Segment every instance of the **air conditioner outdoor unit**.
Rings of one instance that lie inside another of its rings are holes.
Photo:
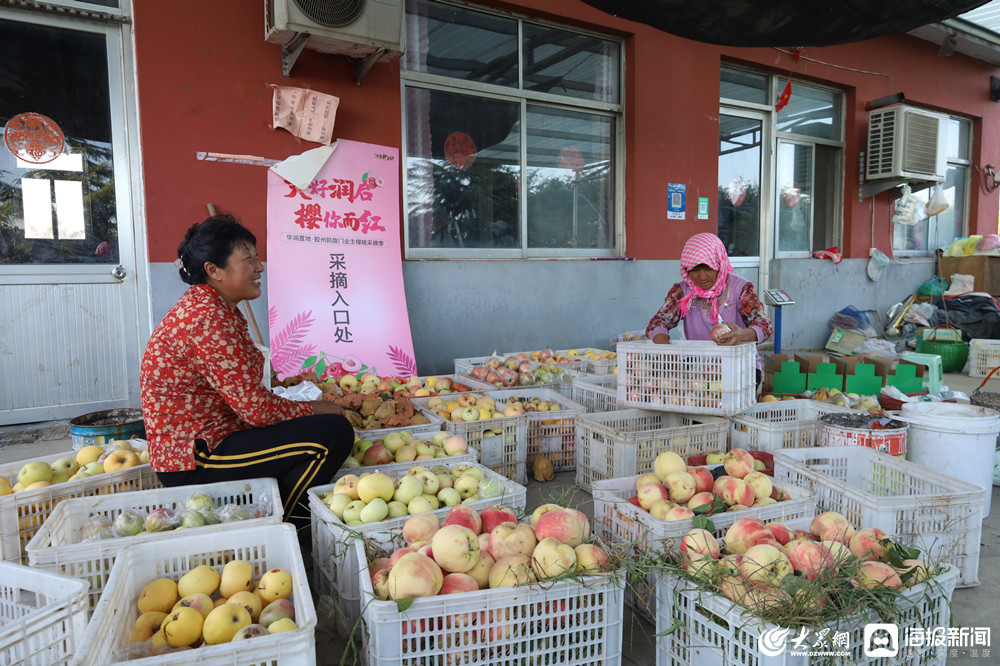
[[[402,55],[404,43],[404,0],[265,0],[266,41],[287,46],[299,35],[308,35],[305,47],[317,51],[359,58],[374,56],[379,60],[387,61]]]
[[[866,180],[895,179],[906,178],[920,180],[944,181],[946,171],[945,155],[942,149],[943,129],[941,122],[946,116],[904,105],[898,104],[869,111],[868,142]]]

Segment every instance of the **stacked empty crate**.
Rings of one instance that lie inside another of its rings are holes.
[[[324,494],[334,490],[335,485],[323,485],[306,490],[311,519],[313,565],[313,584],[318,595],[334,595],[337,629],[344,637],[349,637],[361,611],[358,570],[351,552],[352,542],[356,540],[371,540],[383,546],[402,533],[402,527],[410,517],[388,518],[379,522],[348,527],[323,500]],[[492,497],[472,501],[467,503],[478,512],[491,505],[504,505],[520,513],[526,506],[526,488],[481,465],[473,463],[462,463],[478,468],[484,479],[497,481],[500,493]],[[451,507],[443,507],[431,512],[443,521]],[[434,459],[434,464],[444,464],[451,469],[458,463],[451,464],[449,458]],[[370,471],[386,471],[382,468]]]
[[[531,411],[525,413],[526,423],[526,463],[531,465],[538,454],[548,457],[555,471],[571,470],[575,468],[575,432],[576,418],[587,411],[584,406],[551,389],[526,387],[517,390],[488,392],[489,397],[509,403],[515,398],[523,400],[533,398],[554,403],[558,406],[559,410]]]
[[[773,452],[783,448],[806,448],[816,446],[819,418],[825,414],[834,413],[857,413],[849,408],[819,401],[803,399],[758,403],[731,418],[733,428],[730,434],[730,444],[732,448],[741,448],[745,450]]]
[[[958,586],[978,585],[979,552],[986,489],[869,448],[848,446],[787,449],[774,453],[775,483],[784,486],[792,485],[808,489],[816,495],[818,511],[834,511],[844,515],[854,526],[876,528],[936,558],[944,560],[958,568]]]

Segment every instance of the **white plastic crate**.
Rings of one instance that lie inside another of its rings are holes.
[[[113,664],[133,666],[188,666],[192,663],[233,666],[307,666],[316,664],[315,634],[317,619],[294,526],[283,523],[208,534],[175,535],[174,540],[143,543],[127,547],[120,552],[78,652],[74,666],[103,666]],[[294,606],[296,629],[285,632],[152,657],[124,661],[123,650],[128,648],[131,630],[139,614],[136,603],[142,587],[155,578],[164,577],[178,580],[185,572],[205,563],[221,573],[225,563],[238,558],[252,564],[254,581],[271,568],[280,568],[290,572],[293,581],[290,599]]]
[[[33,490],[27,490],[0,497],[0,560],[27,563],[27,557],[23,549],[60,501],[75,497],[85,497],[159,488],[163,487],[148,463],[77,480],[72,480]],[[25,463],[37,460],[51,463],[61,458],[74,458],[75,452],[69,451],[65,453],[28,459],[17,462],[0,465],[0,475],[16,480],[17,473]]]
[[[425,424],[373,429],[362,429],[354,428],[355,435],[360,438],[372,440],[383,437],[392,432],[408,431],[418,438],[423,438],[431,436],[442,429],[443,419],[435,414],[425,412],[423,413],[427,418],[429,423]]]
[[[899,655],[890,659],[866,657],[865,624],[883,622],[875,613],[844,618],[835,625],[827,625],[831,638],[836,631],[849,631],[848,656],[839,658],[795,655],[792,643],[800,634],[799,628],[792,628],[783,636],[784,650],[772,642],[779,628],[719,594],[698,587],[691,581],[670,575],[663,576],[657,586],[656,666],[807,666],[811,664],[843,663],[870,666],[890,664],[904,666],[925,666],[946,664],[948,646],[911,648],[902,645],[905,629],[912,628],[925,630],[951,626],[951,600],[958,577],[958,570],[950,566],[945,571],[930,581],[916,585],[902,592],[901,614],[892,621],[899,629]],[[806,639],[804,651],[811,650],[817,634],[813,630]],[[764,643],[768,650],[762,649],[763,633],[771,631]]]
[[[531,466],[536,455],[543,454],[549,459],[556,471],[571,470],[575,468],[575,421],[578,416],[587,412],[586,407],[574,401],[553,389],[528,387],[515,390],[490,392],[486,394],[496,399],[509,401],[511,397],[530,398],[536,397],[542,400],[552,400],[561,407],[558,411],[526,412],[527,426],[526,464]]]
[[[1000,365],[1000,340],[988,339],[972,339],[969,344],[969,376],[974,377],[985,377],[995,368]]]
[[[527,477],[525,464],[527,448],[527,417],[522,415],[465,422],[443,421],[444,430],[465,438],[470,449],[477,450],[479,457],[479,463],[508,478],[522,484],[526,482]],[[427,414],[433,413],[425,407],[429,398],[420,398],[413,401]],[[506,406],[498,400],[497,407]]]
[[[569,356],[585,362],[584,370],[588,373],[600,376],[614,374],[617,367],[617,358],[603,359],[596,359],[584,356],[587,351],[593,351],[597,352],[610,350],[600,350],[593,348],[584,347],[580,348],[575,348],[578,353]],[[569,350],[560,350],[560,353],[567,354]]]
[[[798,399],[756,403],[738,415],[730,417],[734,427],[730,433],[730,447],[770,452],[785,448],[806,448],[816,446],[816,434],[819,417],[829,413],[854,413],[850,408],[814,400]]]
[[[667,344],[654,344],[650,342],[631,342],[618,344],[618,401],[628,407],[728,416],[740,413],[755,403],[756,389],[756,344],[746,343],[733,346],[721,346],[709,341],[677,340]]]
[[[817,496],[817,510],[841,512],[854,526],[876,528],[959,568],[959,586],[977,586],[985,489],[924,467],[865,447],[846,446],[787,449],[774,453],[774,482],[782,487],[792,485],[809,489]]]
[[[313,567],[313,583],[317,593],[321,595],[335,594],[337,607],[336,626],[341,635],[348,636],[361,612],[358,573],[352,558],[347,555],[350,544],[362,538],[371,539],[380,544],[386,544],[396,535],[401,535],[403,527],[409,516],[359,526],[347,527],[320,498],[323,493],[333,490],[333,484],[307,489],[311,520]],[[490,498],[477,500],[469,503],[477,512],[491,505],[504,505],[520,513],[526,506],[526,491],[524,487],[483,466],[472,463],[483,472],[484,479],[494,479],[500,483],[501,495]],[[451,507],[443,507],[432,512],[443,520]],[[440,462],[448,459],[435,459],[434,464],[444,464],[450,469],[456,465]]]
[[[359,569],[366,639],[367,666],[416,666],[426,664],[461,664],[473,666],[533,666],[538,664],[588,666],[617,666],[623,663],[622,655],[624,598],[622,578],[614,573],[561,581],[418,598],[404,611],[400,612],[395,601],[378,601],[366,570],[367,564],[364,549],[356,542],[352,554]]]
[[[585,406],[589,412],[601,412],[619,409],[617,385],[617,374],[608,374],[606,375],[585,375],[572,377],[570,397],[576,402]]]
[[[355,474],[359,475],[367,472],[378,471],[386,473],[390,472],[402,475],[413,466],[426,466],[429,462],[432,466],[438,464],[444,464],[448,465],[464,463],[477,463],[479,454],[471,448],[469,453],[430,460],[416,460],[407,462],[393,463],[384,465],[364,466],[350,468],[342,467],[333,477],[334,481],[348,474]]]
[[[657,519],[641,508],[626,501],[636,493],[635,485],[639,475],[595,481],[592,488],[593,500],[593,533],[607,541],[642,545],[657,552],[662,552],[666,540],[677,540],[694,527],[692,520],[664,521]],[[715,526],[714,536],[721,539],[730,525],[742,517],[756,517],[766,522],[779,521],[785,523],[800,519],[811,520],[817,513],[816,496],[807,490],[786,484],[779,486],[790,499],[765,506],[715,514],[707,517]],[[654,590],[649,581],[636,581],[626,591],[635,610],[652,623],[656,621],[653,614]]]
[[[654,458],[662,451],[674,451],[683,458],[693,455],[727,451],[729,420],[711,416],[700,416],[634,409],[621,410],[579,415],[576,420],[576,483],[589,492],[592,484],[602,479],[626,477],[651,471]]]
[[[60,503],[25,548],[31,567],[81,579],[89,584],[89,611],[94,609],[105,587],[114,561],[123,548],[141,543],[172,540],[178,535],[210,533],[281,523],[283,510],[277,482],[274,478],[248,479],[125,493],[93,498],[73,498]],[[186,498],[201,492],[212,498],[215,507],[233,504],[245,507],[259,503],[270,509],[270,515],[259,518],[187,528],[180,532],[175,530],[91,541],[80,541],[79,528],[92,516],[103,516],[112,520],[125,509],[135,509],[146,513],[160,507],[174,509],[183,508]]]
[[[15,564],[0,561],[0,663],[7,665],[42,666],[54,666],[67,664],[80,644],[87,626],[87,584],[81,581]]]

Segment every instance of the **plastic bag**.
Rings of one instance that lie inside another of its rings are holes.
[[[976,250],[981,251],[994,250],[1000,248],[1000,235],[994,234],[986,234],[976,243]]]
[[[871,256],[866,268],[867,274],[872,281],[877,281],[885,267],[891,263],[891,259],[879,250],[871,248]]]
[[[915,224],[924,218],[923,202],[911,193],[909,186],[903,184],[903,194],[897,202],[892,218],[893,224],[911,225]]]
[[[948,287],[948,281],[939,276],[935,276],[921,285],[918,289],[918,294],[923,295],[929,295],[933,297],[940,297]]]
[[[951,206],[946,198],[943,190],[939,184],[935,184],[932,188],[928,202],[923,209],[927,217],[937,215],[947,210]]]
[[[879,334],[873,327],[867,314],[851,306],[847,306],[839,311],[829,320],[828,324],[831,330],[834,328],[840,328],[844,330],[852,330],[863,333],[867,337],[875,337]]]
[[[974,276],[962,274],[953,274],[951,277],[951,283],[949,287],[944,293],[946,295],[954,295],[975,291]]]
[[[938,308],[934,305],[930,303],[914,303],[906,312],[903,317],[904,322],[912,322],[925,327],[934,327],[936,323]]]
[[[872,355],[894,359],[898,357],[895,345],[891,342],[882,338],[868,337],[855,351],[855,355]]]
[[[314,401],[322,399],[323,392],[317,385],[310,381],[303,381],[298,384],[288,388],[277,386],[271,389],[276,395],[294,401]]]

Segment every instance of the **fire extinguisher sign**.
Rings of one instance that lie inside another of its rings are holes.
[[[686,184],[668,183],[668,197],[667,220],[681,220],[685,219],[686,213]]]

